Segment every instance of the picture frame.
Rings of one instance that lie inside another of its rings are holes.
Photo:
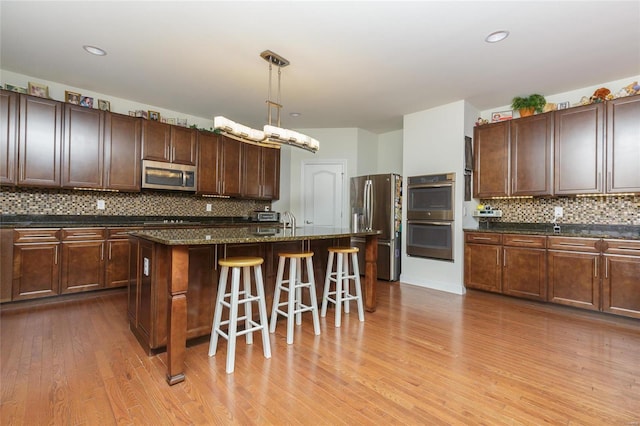
[[[176,123],[176,118],[166,118],[166,123],[171,125],[175,125]]]
[[[502,121],[511,120],[513,117],[513,110],[508,110],[510,111],[506,111],[492,112],[491,117],[491,122],[498,122]]]
[[[148,115],[147,111],[145,110],[136,110],[135,112],[135,116],[141,118],[147,119]]]
[[[128,115],[132,117],[136,117],[136,112],[134,111],[128,111]]]
[[[49,96],[48,90],[48,86],[41,84],[32,82],[28,82],[28,94],[34,96],[44,98],[48,98]]]
[[[160,121],[160,113],[156,111],[149,110],[148,112],[148,116],[149,120],[156,121]]]
[[[567,109],[570,107],[570,103],[569,101],[565,101],[565,102],[558,103],[556,104],[557,110]]]
[[[187,127],[187,119],[185,118],[178,118],[177,120],[177,124],[178,126]]]
[[[28,92],[26,88],[12,85],[7,83],[6,85],[5,83],[5,90],[23,94],[27,94]]]
[[[98,109],[104,111],[110,111],[110,101],[99,99],[98,100]]]
[[[76,105],[80,105],[81,95],[82,94],[78,93],[69,91],[65,91],[65,102]]]
[[[93,98],[91,97],[85,96],[81,96],[79,105],[85,107],[89,108],[93,108]]]

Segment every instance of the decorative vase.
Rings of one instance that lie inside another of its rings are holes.
[[[519,109],[519,113],[520,117],[525,117],[529,116],[534,115],[535,111],[535,108],[533,107],[528,107],[530,108],[525,108]]]

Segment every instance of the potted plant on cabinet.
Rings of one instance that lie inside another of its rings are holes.
[[[533,94],[527,97],[517,97],[513,98],[512,103],[512,108],[519,111],[520,117],[524,117],[532,115],[535,113],[539,113],[543,111],[543,109],[546,104],[546,99],[541,95],[537,94]]]

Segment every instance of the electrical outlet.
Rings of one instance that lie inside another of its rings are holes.
[[[104,210],[105,208],[105,200],[97,200],[97,207],[95,207],[99,210]]]
[[[212,210],[212,204],[208,203],[207,205],[206,203],[206,210],[207,212],[211,212]]]
[[[555,207],[554,208],[554,217],[557,218],[562,218],[563,216],[563,207],[557,206]]]

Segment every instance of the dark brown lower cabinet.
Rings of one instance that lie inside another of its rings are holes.
[[[62,265],[61,270],[60,293],[71,293],[104,288],[105,264],[105,228],[64,228],[62,232]]]
[[[130,249],[127,234],[140,228],[127,228],[111,228],[107,229],[106,253],[105,276],[105,288],[126,287],[129,279],[129,275]]]
[[[502,292],[502,234],[480,233],[465,233],[464,268],[464,280],[466,288],[471,288],[500,293]]]
[[[18,229],[14,230],[12,290],[12,300],[21,300],[52,296],[59,294],[60,274],[60,256],[59,229],[48,228],[46,229]]]
[[[520,235],[503,235],[503,275],[502,290],[504,294],[530,299],[546,301],[547,291],[547,267],[546,236]]]
[[[600,310],[600,253],[598,245],[599,239],[590,238],[557,237],[549,236],[548,241],[548,255],[549,281],[548,285],[549,301],[591,310]]]
[[[604,274],[602,284],[602,311],[631,317],[640,318],[640,241],[618,240],[604,240],[605,244],[603,259]]]

